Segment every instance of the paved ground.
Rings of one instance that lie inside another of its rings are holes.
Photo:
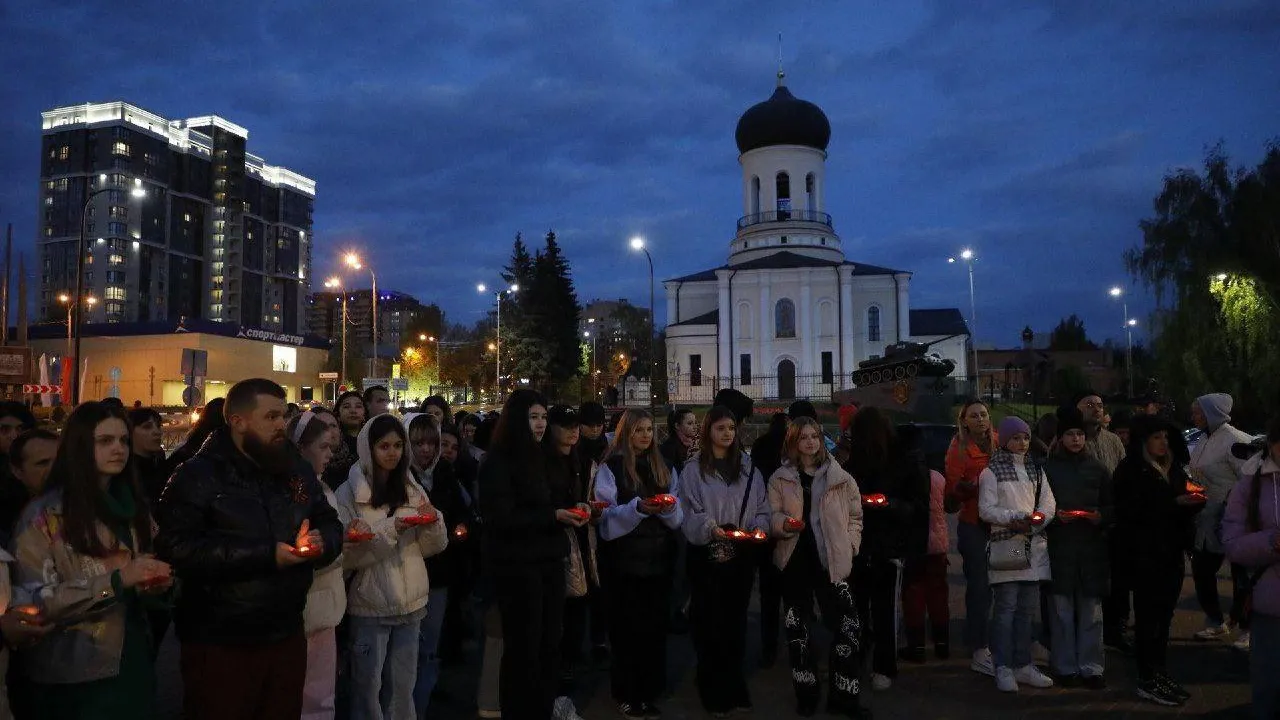
[[[967,657],[944,662],[933,660],[919,666],[902,664],[900,676],[888,692],[865,692],[864,701],[878,719],[906,719],[1058,717],[1082,718],[1103,713],[1108,718],[1173,716],[1215,718],[1249,718],[1248,657],[1225,644],[1196,642],[1189,638],[1203,626],[1188,575],[1175,621],[1170,656],[1171,671],[1194,695],[1184,708],[1166,709],[1143,702],[1134,696],[1134,672],[1132,660],[1108,652],[1106,676],[1110,687],[1107,691],[1071,690],[1025,690],[1014,696],[997,692],[991,679],[969,671]],[[771,670],[758,670],[758,631],[754,609],[749,628],[748,662],[756,719],[795,718],[793,697],[784,658]],[[692,683],[694,655],[688,636],[670,636],[669,645],[670,696],[662,705],[666,719],[708,718],[701,709]],[[467,665],[447,669],[441,684],[449,696],[432,707],[429,716],[432,720],[470,720],[475,717],[476,652],[471,644]],[[607,673],[598,672],[585,675],[577,702],[581,714],[588,720],[620,717],[609,697]],[[177,718],[180,699],[176,644],[170,636],[160,658],[162,718]],[[963,578],[959,574],[959,557],[953,555],[951,576],[952,634],[958,655],[965,654],[958,644],[963,616]],[[1225,575],[1220,585],[1224,599],[1230,594]]]

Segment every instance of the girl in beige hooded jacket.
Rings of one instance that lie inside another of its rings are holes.
[[[447,544],[444,520],[409,471],[410,462],[407,433],[399,419],[384,413],[368,421],[357,436],[358,461],[352,468],[347,481],[336,491],[339,514],[347,522],[358,518],[368,525],[373,538],[348,546],[346,566],[356,571],[348,589],[347,609],[352,631],[352,720],[413,720],[417,717],[412,694],[416,680],[420,622],[425,615],[430,586],[424,558],[441,552]],[[385,703],[379,699],[385,681],[391,690]]]

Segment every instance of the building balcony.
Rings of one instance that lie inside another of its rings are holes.
[[[803,210],[777,210],[747,215],[740,218],[737,223],[737,229],[741,229],[759,224],[781,222],[803,222],[820,224],[828,228],[832,228],[832,219],[830,214],[822,212]]]

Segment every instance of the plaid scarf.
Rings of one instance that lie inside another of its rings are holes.
[[[998,483],[1011,482],[1025,482],[1018,476],[1014,460],[1014,455],[1005,450],[1001,449],[993,453],[987,466],[995,476]],[[1044,480],[1043,466],[1038,459],[1028,454],[1024,458],[1024,465],[1030,482],[1037,484],[1037,489]],[[1007,539],[1020,533],[1014,533],[1004,528],[992,527],[991,540],[998,540]]]

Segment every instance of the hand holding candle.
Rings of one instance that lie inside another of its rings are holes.
[[[466,540],[469,535],[469,531],[468,526],[464,523],[459,523],[453,530],[453,539],[460,542]]]
[[[21,605],[12,607],[0,617],[0,630],[6,643],[13,647],[23,647],[34,643],[54,629],[55,625],[47,621],[39,607],[34,605]]]
[[[362,520],[356,517],[348,526],[345,537],[345,541],[349,543],[358,544],[373,539],[374,534],[369,526]]]
[[[788,532],[793,533],[803,532],[805,525],[804,521],[790,517],[786,517],[783,522],[783,529]]]
[[[883,507],[888,505],[888,498],[882,493],[873,493],[862,496],[863,504],[870,507]]]
[[[1046,517],[1044,513],[1039,511],[1035,511],[1029,516],[1029,521],[1032,525],[1037,526],[1043,525],[1046,521]]]

